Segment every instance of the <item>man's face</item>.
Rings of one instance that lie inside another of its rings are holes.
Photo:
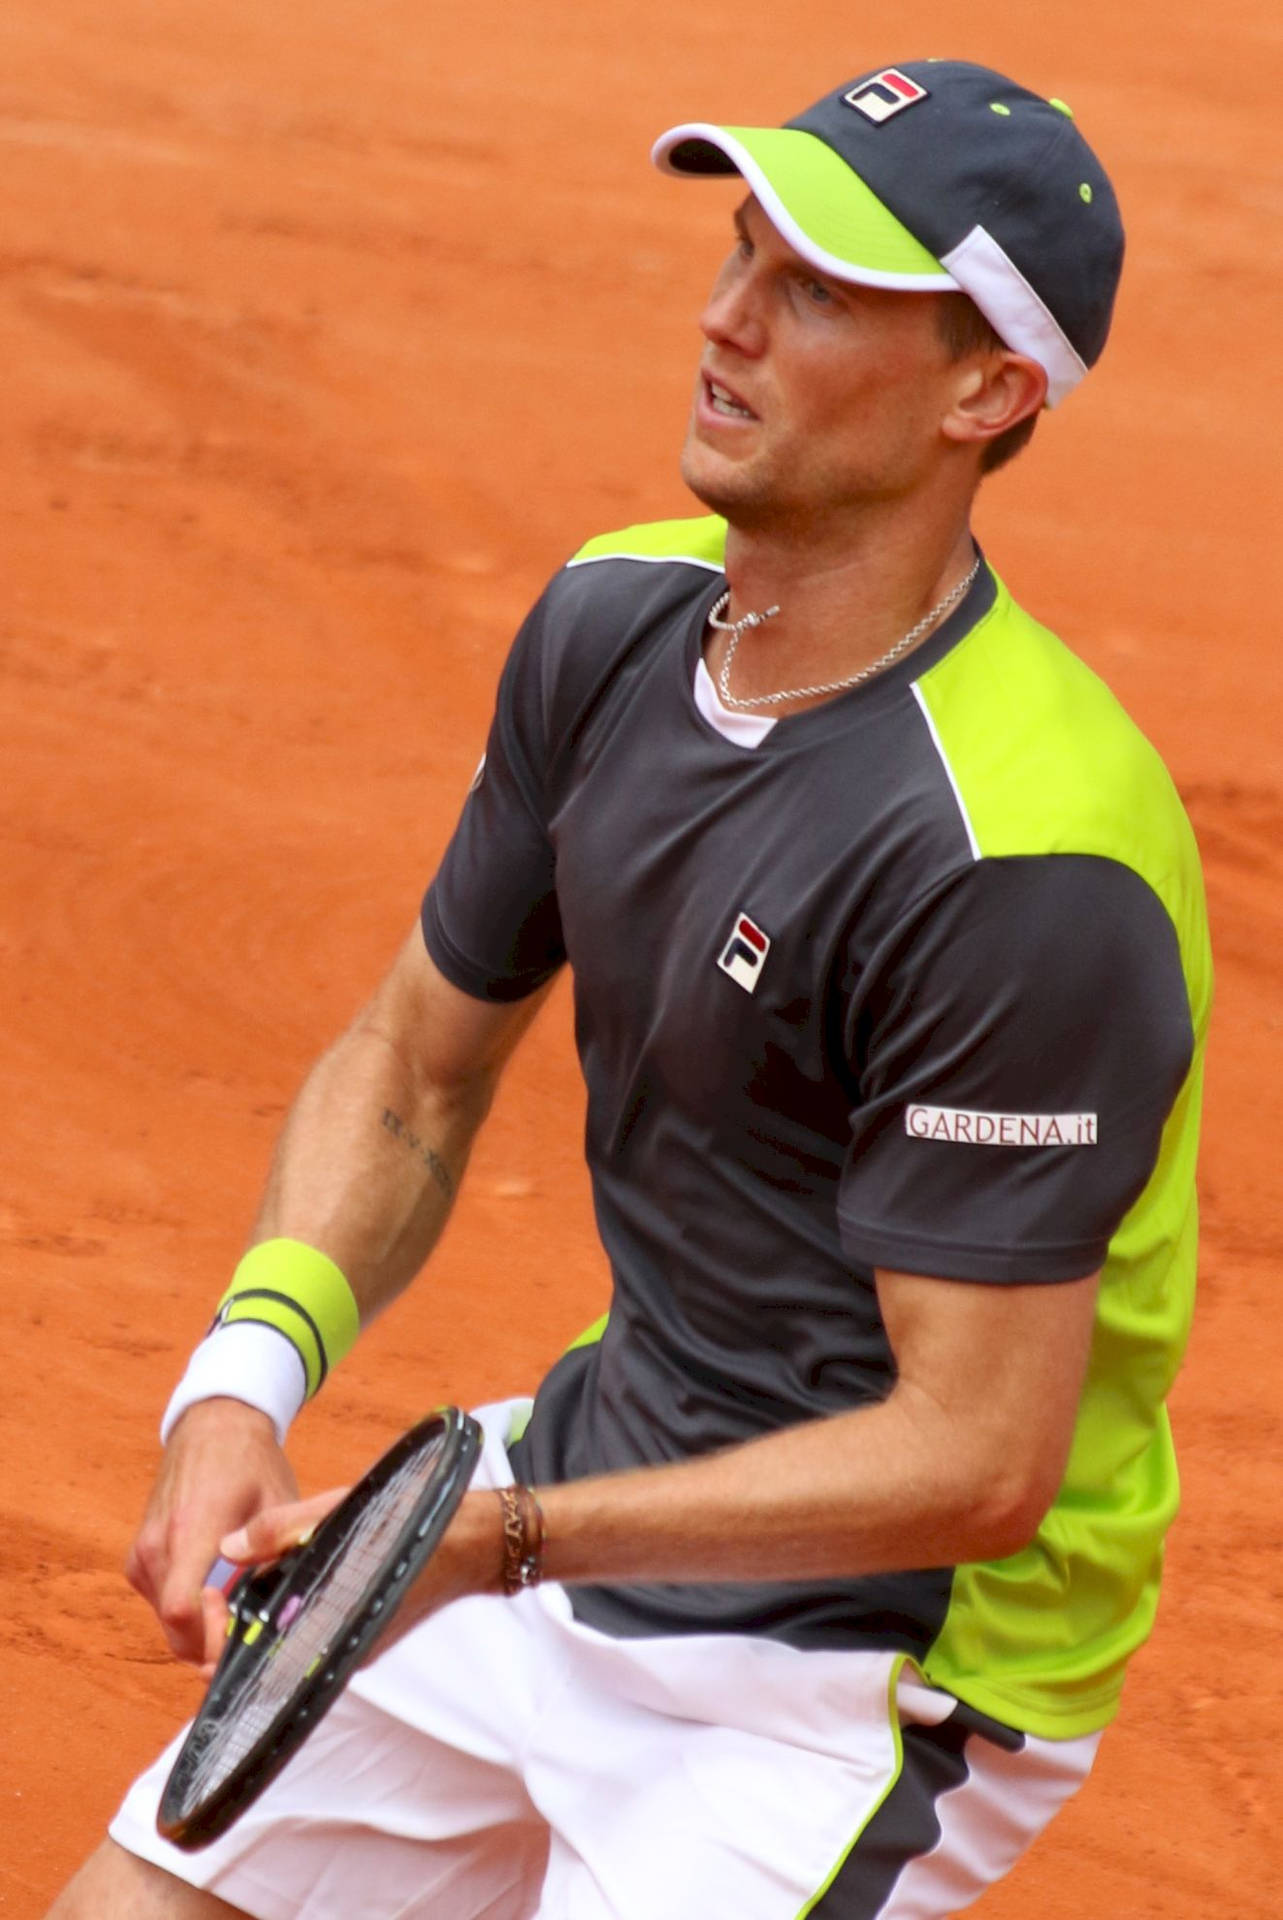
[[[957,368],[938,333],[934,297],[858,286],[821,276],[778,234],[752,197],[736,213],[737,244],[718,276],[700,324],[706,338],[682,461],[683,479],[700,500],[743,530],[830,529],[873,501],[906,495],[922,482],[945,447],[938,426],[956,388]]]

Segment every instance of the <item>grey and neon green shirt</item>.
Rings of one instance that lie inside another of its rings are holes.
[[[701,518],[594,540],[555,578],[524,626],[503,674],[486,764],[423,906],[428,951],[461,990],[500,1001],[528,995],[568,960],[588,1099],[587,1155],[613,1286],[608,1320],[555,1366],[539,1391],[517,1466],[536,1482],[677,1460],[885,1397],[895,1372],[873,1285],[876,1266],[992,1284],[1065,1281],[1105,1268],[1090,1368],[1064,1487],[1030,1547],[1002,1561],[830,1582],[575,1589],[579,1617],[618,1635],[725,1630],[776,1634],[799,1646],[898,1646],[972,1706],[1030,1732],[1065,1737],[1100,1726],[1114,1713],[1126,1658],[1149,1631],[1176,1480],[1164,1402],[1186,1340],[1195,1267],[1194,1149],[1210,969],[1197,849],[1168,773],[1104,686],[985,571],[948,622],[910,656],[865,685],[778,723],[755,749],[731,744],[697,711],[692,685],[708,609],[722,590],[723,523]]]

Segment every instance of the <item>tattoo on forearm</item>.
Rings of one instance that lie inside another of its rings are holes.
[[[403,1143],[421,1162],[427,1169],[446,1199],[454,1199],[454,1182],[448,1169],[436,1152],[428,1145],[391,1109],[384,1109],[381,1118],[383,1127]]]

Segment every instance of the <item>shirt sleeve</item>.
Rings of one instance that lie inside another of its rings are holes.
[[[858,1261],[946,1278],[995,1282],[1062,1281],[1084,1276],[1102,1265],[1111,1238],[1155,1168],[1164,1123],[1190,1068],[1195,1040],[1176,932],[1161,900],[1137,872],[1097,856],[1057,854],[979,861],[938,888],[882,945],[852,1006],[847,1040],[863,1098],[851,1116],[852,1140],[838,1195],[843,1248]]]
[[[541,987],[565,960],[556,889],[555,854],[547,831],[545,796],[548,759],[546,709],[542,683],[542,648],[545,602],[540,602],[522,627],[503,671],[485,754],[454,833],[423,902],[421,920],[427,952],[451,982],[476,998],[505,1003],[522,999]]]

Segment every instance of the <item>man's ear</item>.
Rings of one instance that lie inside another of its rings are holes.
[[[961,444],[977,444],[994,440],[1044,407],[1048,381],[1045,370],[1032,359],[1005,348],[959,362],[954,401],[940,424],[945,437]]]

